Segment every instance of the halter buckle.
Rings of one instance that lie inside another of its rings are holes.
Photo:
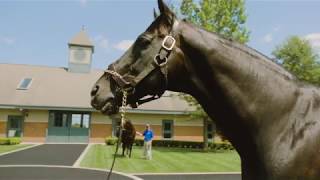
[[[160,54],[158,54],[154,57],[154,61],[156,64],[157,65],[160,67],[162,67],[166,65],[168,60],[167,57],[164,57],[164,59],[161,59]]]
[[[164,39],[162,43],[162,47],[167,50],[170,51],[172,50],[174,46],[176,41],[172,36],[168,35],[164,38]],[[172,42],[173,43],[169,46],[166,45],[166,43],[168,40]]]

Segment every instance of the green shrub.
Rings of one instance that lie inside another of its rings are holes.
[[[0,145],[8,145],[9,143],[9,142],[8,138],[0,138]]]
[[[0,145],[11,145],[20,144],[21,142],[21,138],[13,137],[9,138],[0,138]]]
[[[176,148],[195,149],[202,149],[203,147],[203,142],[188,141],[168,140],[153,140],[152,142],[152,146],[157,147],[171,147]],[[230,142],[223,142],[215,143],[209,142],[208,147],[209,150],[212,151],[217,151],[234,150],[234,148],[231,144]],[[111,137],[107,137],[105,141],[106,144],[109,145],[115,145],[117,140],[117,138]],[[136,146],[143,146],[144,142],[144,140],[142,139],[135,139],[134,144]]]
[[[13,138],[8,138],[10,146],[11,145],[20,144],[21,142],[21,138],[15,138],[17,137]]]
[[[234,150],[234,147],[230,144],[232,143],[226,142],[220,142],[218,143],[209,143],[208,145],[209,149],[214,151],[229,150]]]
[[[152,142],[152,146],[157,147],[169,147],[184,148],[188,148],[199,149],[203,147],[203,143],[201,142],[184,141],[170,140],[153,140]],[[144,142],[144,140],[142,139],[135,139],[134,145],[139,146],[143,146]]]
[[[110,137],[106,137],[105,140],[105,144],[108,145],[115,145],[117,142],[118,138],[117,137],[113,137],[109,136]]]
[[[139,146],[143,146],[144,142],[144,140],[142,139],[135,139],[134,144],[134,145]]]
[[[202,149],[203,147],[203,142],[187,141],[169,140],[154,140],[153,139],[152,144],[154,147],[172,147],[176,148],[195,149]],[[234,150],[234,148],[231,144],[230,142],[226,142],[212,143],[212,142],[208,144],[208,149],[211,151],[219,151],[230,150]],[[135,145],[138,146],[143,146],[144,141],[141,139],[136,139],[135,141]]]

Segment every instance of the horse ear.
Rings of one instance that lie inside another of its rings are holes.
[[[173,14],[170,9],[163,1],[164,0],[158,0],[158,5],[160,12],[160,14],[171,15]]]
[[[161,19],[165,21],[162,22],[165,22],[166,25],[172,26],[176,17],[175,15],[170,9],[164,2],[163,0],[158,0],[158,5],[160,12],[160,16],[164,17]]]
[[[155,19],[159,16],[158,13],[157,14],[155,7],[153,10],[154,19]]]

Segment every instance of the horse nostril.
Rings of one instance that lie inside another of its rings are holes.
[[[96,85],[92,88],[91,92],[91,96],[95,96],[97,93],[99,89],[99,87],[100,86]]]

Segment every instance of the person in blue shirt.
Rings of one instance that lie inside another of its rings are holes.
[[[146,124],[146,128],[144,132],[142,133],[144,134],[138,133],[139,135],[143,135],[144,137],[144,150],[143,154],[144,156],[147,160],[151,160],[152,158],[152,151],[151,153],[152,145],[152,141],[154,136],[149,124]]]

